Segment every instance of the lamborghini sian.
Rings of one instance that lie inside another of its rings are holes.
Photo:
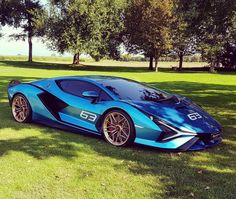
[[[187,98],[176,94],[171,94],[159,89],[131,80],[119,77],[103,76],[77,76],[73,77],[60,77],[40,80],[27,83],[22,83],[16,80],[10,82],[8,88],[8,96],[13,116],[16,121],[21,123],[30,122],[35,122],[70,131],[81,133],[89,133],[103,136],[107,142],[115,146],[124,146],[135,143],[158,148],[165,150],[185,151],[190,150],[201,150],[218,144],[222,141],[221,130],[221,125],[211,116],[198,105]]]

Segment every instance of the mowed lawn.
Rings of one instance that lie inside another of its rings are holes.
[[[0,66],[0,198],[113,198],[213,198],[232,199],[236,197],[236,74],[185,73],[176,73],[166,70],[157,73],[149,72],[144,67],[129,67],[130,63],[126,66],[83,66],[73,67],[66,65],[40,63],[28,64],[24,62],[8,61],[1,61]],[[172,153],[135,145],[128,148],[115,148],[99,138],[72,133],[34,124],[19,124],[13,121],[8,103],[6,90],[8,82],[14,78],[25,82],[43,78],[69,75],[111,75],[129,78],[144,82],[167,91],[184,95],[200,104],[223,125],[223,143],[216,147],[199,152]]]

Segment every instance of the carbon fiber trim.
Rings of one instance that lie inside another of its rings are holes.
[[[69,105],[55,96],[47,92],[45,92],[43,93],[38,95],[39,99],[41,100],[44,105],[49,111],[56,119],[60,120],[60,117],[58,113],[61,109],[65,108]]]
[[[177,150],[184,151],[186,151],[200,139],[197,137],[193,137],[191,140],[181,146],[177,148]]]

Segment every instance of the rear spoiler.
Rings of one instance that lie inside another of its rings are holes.
[[[8,85],[8,88],[12,87],[16,85],[20,84],[22,83],[18,80],[11,80]]]

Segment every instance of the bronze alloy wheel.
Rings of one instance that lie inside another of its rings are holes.
[[[18,94],[13,98],[12,105],[12,112],[13,116],[16,121],[21,123],[28,122],[30,120],[31,114],[31,108],[25,96],[21,95],[22,94]]]
[[[129,118],[126,114],[121,111],[111,111],[105,116],[103,124],[103,133],[107,141],[113,145],[118,146],[123,146],[128,144],[133,141],[134,138],[134,134],[133,125]]]

